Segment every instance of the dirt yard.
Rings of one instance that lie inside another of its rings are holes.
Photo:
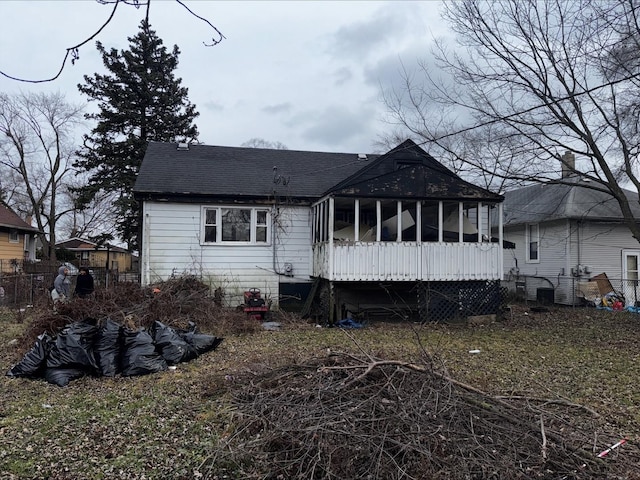
[[[268,331],[238,312],[221,309],[192,285],[173,285],[154,293],[131,290],[67,306],[68,310],[54,315],[43,306],[21,312],[0,310],[0,367],[6,372],[21,360],[38,334],[90,316],[99,320],[107,316],[132,328],[148,326],[155,318],[178,328],[191,320],[204,332],[225,338],[217,349],[165,372],[133,377],[86,376],[61,389],[40,379],[2,377],[0,385],[0,478],[5,479],[165,479],[286,479],[363,478],[380,479],[443,478],[462,479],[567,478],[640,479],[640,388],[640,314],[589,309],[556,308],[535,312],[530,305],[513,305],[500,322],[482,326],[420,324],[378,321],[357,329],[324,328],[288,314],[274,315],[281,328]],[[599,454],[623,439],[624,443],[598,458]]]

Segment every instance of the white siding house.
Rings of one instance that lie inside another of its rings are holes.
[[[228,305],[239,305],[244,291],[256,287],[276,306],[292,295],[305,303],[307,311],[314,302],[327,310],[330,321],[348,310],[354,312],[390,301],[385,295],[395,288],[405,303],[419,309],[423,317],[493,313],[500,303],[499,288],[502,272],[502,197],[462,180],[409,140],[383,155],[367,155],[173,144],[150,142],[133,192],[142,205],[141,276],[144,285],[185,274],[196,275],[223,293]],[[497,222],[494,236],[488,226]]]
[[[563,183],[538,184],[505,193],[504,214],[504,232],[505,240],[515,243],[515,249],[504,251],[505,285],[522,293],[529,299],[552,300],[559,304],[574,305],[583,303],[580,285],[603,273],[608,277],[615,290],[623,293],[629,302],[636,302],[636,291],[630,284],[635,284],[638,277],[637,267],[640,263],[640,245],[623,222],[621,211],[615,199],[607,193],[590,188],[590,184],[579,177],[563,178]],[[638,219],[640,215],[636,193],[628,191],[627,195]]]
[[[263,206],[257,207],[249,205],[215,205],[148,201],[143,203],[142,284],[149,284],[178,275],[195,275],[201,277],[215,288],[222,288],[229,303],[241,303],[244,290],[251,288],[259,288],[263,296],[278,302],[279,282],[294,282],[296,278],[307,282],[311,274],[311,256],[309,211],[307,207],[282,207],[278,209]],[[262,242],[250,239],[246,242],[208,242],[204,231],[206,212],[213,208],[217,212],[234,208],[250,211],[258,209],[267,212],[266,241]]]

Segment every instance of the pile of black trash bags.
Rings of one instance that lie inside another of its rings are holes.
[[[198,332],[195,324],[191,323],[187,330],[175,329],[157,321],[147,330],[142,328],[135,330],[129,329],[110,319],[106,319],[100,326],[95,319],[88,318],[83,321],[73,323],[67,326],[55,336],[44,333],[38,337],[33,347],[24,356],[22,360],[7,372],[8,377],[44,378],[47,382],[60,386],[66,386],[72,380],[88,375],[113,377],[117,375],[128,376],[144,375],[163,371],[176,364],[189,361],[217,347],[224,339]]]

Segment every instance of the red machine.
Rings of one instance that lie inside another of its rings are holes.
[[[243,311],[248,314],[252,318],[263,322],[269,313],[269,307],[261,296],[260,290],[256,288],[252,288],[244,292],[244,300]]]

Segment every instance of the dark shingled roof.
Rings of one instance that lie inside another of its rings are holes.
[[[135,195],[196,195],[222,197],[261,197],[274,195],[274,190],[278,195],[299,198],[317,198],[338,182],[356,172],[377,156],[368,154],[367,160],[361,160],[356,153],[330,153],[201,145],[189,145],[188,150],[178,150],[175,143],[150,142],[134,188]]]
[[[27,223],[16,214],[4,206],[0,204],[0,227],[10,228],[14,228],[18,230],[32,232],[37,233],[41,233],[38,229],[32,226]]]
[[[358,172],[341,182],[332,189],[332,193],[339,195],[366,196],[374,196],[382,198],[393,198],[406,197],[428,199],[472,200],[491,202],[501,202],[503,197],[465,181],[436,160],[412,141],[407,140],[376,160],[366,169]]]
[[[589,188],[585,182],[576,176],[574,184],[561,184],[547,183],[537,184],[510,191],[505,194],[504,210],[505,218],[505,226],[539,222],[562,219],[614,220],[619,221],[623,219],[620,207],[617,202],[610,194]],[[637,193],[626,190],[626,195],[630,199],[631,207],[635,217],[640,219],[640,207]]]
[[[464,181],[437,161],[412,141],[408,140],[383,155],[360,155],[353,153],[328,153],[301,151],[196,145],[181,150],[175,143],[150,142],[133,191],[138,198],[221,198],[266,198],[275,196],[314,202],[325,195],[389,198],[436,199],[464,199],[493,202],[501,202],[503,197]]]

